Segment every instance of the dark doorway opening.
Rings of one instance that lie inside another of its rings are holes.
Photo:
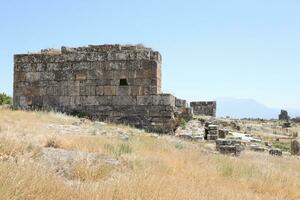
[[[120,79],[120,86],[128,86],[128,84],[127,79]]]

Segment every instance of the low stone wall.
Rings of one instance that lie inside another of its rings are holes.
[[[190,107],[193,108],[193,113],[196,115],[200,115],[211,116],[215,117],[216,115],[216,109],[217,105],[215,101],[211,101],[207,102],[208,101],[204,101],[202,102],[192,102],[190,103]]]

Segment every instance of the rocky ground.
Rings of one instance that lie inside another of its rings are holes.
[[[222,137],[222,140],[234,140],[239,141],[241,146],[243,150],[256,151],[256,152],[269,153],[275,150],[280,151],[287,156],[291,155],[291,143],[293,140],[297,140],[300,129],[300,124],[295,123],[291,123],[288,128],[283,125],[287,122],[275,120],[256,120],[252,119],[236,120],[228,118],[214,118],[199,116],[186,123],[181,125],[176,131],[175,135],[180,138],[193,141],[204,142],[205,140],[205,125],[209,124],[209,126],[215,127],[219,131],[225,132],[225,136]],[[207,142],[214,143],[215,140],[206,141]]]

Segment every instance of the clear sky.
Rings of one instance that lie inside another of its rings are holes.
[[[0,90],[12,95],[13,81],[13,54],[37,51],[42,48],[60,48],[60,46],[79,46],[91,44],[117,43],[128,44],[140,43],[159,51],[163,57],[163,90],[189,100],[209,100],[223,97],[246,98],[254,99],[271,107],[284,108],[300,108],[300,0],[187,0],[183,1],[175,0],[77,0],[0,0]]]

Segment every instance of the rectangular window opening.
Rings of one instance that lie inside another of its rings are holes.
[[[127,79],[120,79],[120,86],[128,86],[128,84]]]

